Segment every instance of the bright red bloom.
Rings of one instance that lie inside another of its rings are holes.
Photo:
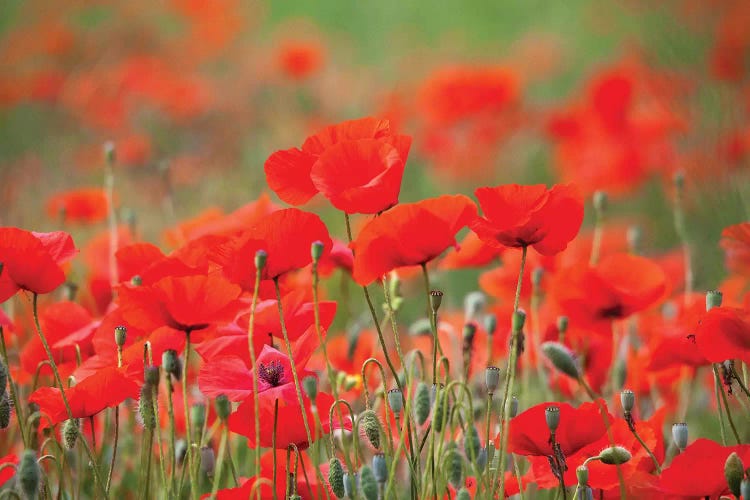
[[[274,152],[264,164],[268,186],[284,201],[293,205],[304,204],[320,191],[335,207],[348,213],[379,213],[397,204],[404,167],[411,144],[411,137],[392,133],[388,120],[378,120],[374,118],[364,118],[330,126],[307,139],[300,150],[296,148]]]
[[[459,244],[455,252],[449,252],[441,261],[439,265],[440,269],[455,269],[485,266],[494,260],[502,253],[502,249],[498,249],[491,246],[482,241],[474,232],[469,232]]]
[[[544,255],[553,255],[565,249],[568,243],[577,235],[583,220],[583,201],[571,186],[558,185],[548,190],[544,185],[525,186],[513,184],[489,188],[478,188],[475,193],[485,217],[477,217],[471,224],[471,228],[484,242],[497,248],[531,246]]]
[[[744,309],[725,307],[714,307],[701,318],[695,331],[695,343],[698,350],[709,363],[721,363],[726,360],[739,358],[750,361],[750,314]]]
[[[77,251],[70,235],[64,232],[40,233],[35,233],[12,227],[0,228],[0,262],[2,266],[0,273],[0,303],[5,301],[21,289],[40,294],[51,292],[65,281],[65,274],[60,266],[74,256]]]
[[[124,370],[113,367],[105,367],[64,392],[71,407],[74,418],[83,418],[95,415],[106,408],[116,406],[128,398],[137,398],[140,388],[138,384],[126,375]],[[51,426],[69,418],[59,389],[54,387],[43,387],[38,389],[29,397],[29,401],[38,404],[41,412],[49,416]]]
[[[463,195],[446,195],[413,203],[400,205],[370,221],[361,231],[352,245],[355,254],[353,273],[354,280],[361,285],[366,285],[397,267],[425,264],[439,255],[448,248],[456,245],[456,233],[470,222],[476,215],[476,207],[470,199]]]
[[[750,277],[750,222],[745,222],[725,228],[722,232],[720,244],[725,253],[725,262],[728,270]]]
[[[108,202],[106,194],[102,188],[90,188],[88,189],[81,189],[59,193],[53,196],[48,200],[46,208],[48,216],[56,221],[61,219],[66,222],[93,223],[102,221],[107,217],[108,209]]]

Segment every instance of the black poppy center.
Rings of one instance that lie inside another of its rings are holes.
[[[280,361],[275,360],[268,363],[260,363],[258,366],[258,377],[273,387],[280,386],[284,381],[284,368]]]

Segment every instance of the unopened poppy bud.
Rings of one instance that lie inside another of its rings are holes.
[[[718,290],[711,290],[706,293],[706,310],[709,311],[715,307],[719,307],[722,305],[723,297],[723,293]]]
[[[215,402],[214,401],[217,416],[225,423],[231,412],[231,403],[226,395],[221,394],[216,397]]]
[[[456,496],[456,500],[471,500],[471,496],[468,490],[464,487],[462,487],[458,492]]]
[[[560,412],[559,407],[554,406],[550,406],[545,408],[545,419],[547,426],[551,433],[554,433],[557,429],[559,425],[560,421]]]
[[[208,477],[212,477],[214,473],[215,467],[215,453],[212,447],[208,446],[203,446],[200,450],[200,458],[201,456],[200,465],[201,469]]]
[[[464,436],[464,452],[466,457],[470,460],[474,461],[477,459],[481,445],[479,434],[477,428],[472,423],[468,428]]]
[[[567,316],[561,315],[562,316],[558,316],[556,323],[557,328],[559,333],[561,337],[566,333],[569,325],[569,319]]]
[[[0,397],[6,393],[6,389],[8,382],[8,369],[1,359],[0,362]]]
[[[343,476],[344,496],[352,500],[354,500],[356,497],[358,486],[358,477],[356,473],[344,472]]]
[[[500,381],[500,368],[493,366],[488,366],[485,371],[485,381],[486,387],[488,394],[492,395],[498,389]]]
[[[595,212],[597,217],[602,217],[607,210],[608,206],[608,194],[604,191],[599,190],[594,193],[593,198],[593,204]]]
[[[338,498],[344,498],[345,494],[343,477],[344,473],[343,467],[340,460],[334,456],[329,461],[329,467],[328,480],[332,490]]]
[[[160,377],[159,367],[155,366],[147,366],[144,370],[144,378],[145,382],[153,387],[159,386],[158,385]]]
[[[483,447],[479,450],[479,453],[476,460],[476,461],[478,469],[481,471],[485,470],[488,460],[487,453],[487,449]]]
[[[311,245],[311,256],[313,262],[317,263],[322,256],[324,249],[324,242],[317,240],[319,241],[314,241]]]
[[[629,413],[631,412],[634,406],[635,402],[635,396],[633,391],[628,389],[624,389],[620,394],[621,405],[622,405],[624,412]]]
[[[11,407],[12,409],[11,401],[7,393],[0,396],[0,429],[5,429],[9,426],[11,418]]]
[[[162,367],[166,373],[170,375],[179,380],[181,377],[181,363],[178,355],[176,351],[177,350],[169,349],[163,352],[162,357]]]
[[[119,325],[114,328],[114,332],[115,342],[118,347],[121,348],[125,345],[127,337],[127,327],[123,326],[124,325]]]
[[[370,443],[375,449],[379,449],[381,444],[380,439],[381,425],[378,417],[373,410],[366,410],[359,415],[359,427],[362,432],[367,438]]]
[[[632,456],[630,452],[625,448],[621,446],[612,446],[600,452],[599,456],[602,463],[610,465],[619,465],[628,462]]]
[[[302,378],[302,386],[305,393],[308,397],[313,403],[316,401],[318,390],[318,379],[314,376],[310,375]]]
[[[520,332],[523,330],[526,318],[526,313],[522,310],[518,310],[513,313],[512,320],[512,330],[515,332]]]
[[[383,453],[376,453],[372,459],[372,467],[373,473],[377,482],[381,484],[386,483],[388,476],[387,464],[385,456]]]
[[[584,486],[588,484],[589,473],[589,469],[586,465],[582,465],[576,468],[576,474],[577,480],[579,485]]]
[[[76,418],[66,420],[63,425],[62,432],[63,442],[66,449],[70,450],[74,448],[79,434],[80,426],[80,420]]]
[[[745,499],[750,499],[750,479],[746,478],[741,481],[740,488],[741,497]]]
[[[744,466],[742,460],[736,452],[732,452],[726,459],[724,467],[724,473],[729,489],[735,497],[739,498],[741,494],[740,488],[742,480],[744,476]]]
[[[640,250],[642,246],[642,241],[643,237],[641,227],[636,225],[628,227],[626,237],[629,249],[631,253],[636,254],[640,253]]]
[[[38,496],[41,478],[41,470],[37,460],[37,456],[35,451],[27,448],[23,453],[17,469],[17,480],[26,499],[36,499]]]
[[[257,270],[261,270],[265,267],[267,260],[268,253],[264,250],[261,249],[256,251],[254,259],[254,264]]]
[[[486,295],[480,291],[474,291],[467,294],[464,299],[464,305],[465,321],[469,322],[476,319],[486,307],[487,301]]]
[[[138,408],[140,420],[145,429],[154,429],[156,426],[156,419],[153,402],[153,389],[151,385],[145,382],[141,387]]]
[[[206,417],[206,409],[205,404],[201,403],[195,403],[191,408],[191,421],[194,433],[200,433],[204,425]]]
[[[531,277],[531,281],[533,288],[537,289],[541,286],[541,282],[544,274],[544,269],[541,267],[536,267],[532,270]]]
[[[463,459],[460,453],[454,448],[450,448],[445,454],[443,458],[442,469],[447,479],[454,488],[458,488],[462,484],[463,468]]]
[[[517,415],[519,406],[519,402],[517,397],[516,396],[512,396],[509,401],[508,404],[508,414],[510,418],[514,418]]]
[[[563,373],[573,378],[579,378],[579,370],[573,354],[567,347],[557,342],[544,342],[541,346],[542,351],[557,369]]]
[[[378,500],[378,485],[372,470],[367,464],[361,467],[359,475],[360,489],[363,497],[367,500]]]
[[[496,331],[497,327],[497,318],[495,314],[490,313],[484,316],[484,327],[486,331],[489,336],[493,336]]]
[[[417,385],[414,403],[414,413],[416,421],[420,425],[424,424],[429,416],[431,405],[430,389],[426,383],[421,382]]]
[[[432,290],[430,293],[430,303],[431,309],[433,313],[437,313],[439,309],[442,302],[443,295],[444,295],[442,291],[436,290]]]
[[[435,431],[441,432],[450,412],[448,401],[448,396],[446,390],[440,390],[436,396],[433,411],[432,424]]]
[[[675,423],[672,427],[672,435],[676,446],[682,451],[687,447],[688,441],[688,425],[685,423]]]
[[[131,284],[134,286],[142,286],[142,280],[141,276],[137,275],[134,275],[131,279]]]
[[[403,402],[402,393],[400,389],[396,388],[388,391],[387,396],[389,405],[394,413],[398,416],[403,409]]]

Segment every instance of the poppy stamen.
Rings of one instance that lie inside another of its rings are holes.
[[[273,387],[277,387],[284,383],[284,368],[280,361],[274,360],[269,363],[260,363],[258,366],[258,377]]]

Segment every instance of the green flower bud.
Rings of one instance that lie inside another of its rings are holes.
[[[338,499],[344,498],[345,494],[343,477],[344,473],[343,467],[340,460],[333,456],[329,461],[329,469],[328,480],[332,490]]]
[[[254,259],[254,263],[257,270],[261,270],[265,267],[267,260],[268,255],[266,251],[261,249],[256,251]]]
[[[311,253],[312,261],[316,263],[319,261],[322,256],[324,249],[324,243],[318,240],[311,244]]]
[[[500,381],[500,368],[493,366],[488,366],[485,371],[485,383],[488,394],[492,395],[498,389]]]
[[[400,415],[400,414],[403,409],[403,399],[401,390],[397,388],[388,391],[387,396],[388,401],[389,405],[396,416]]]
[[[121,325],[115,327],[114,332],[115,342],[117,346],[121,348],[125,345],[127,337],[127,327]]]
[[[449,417],[450,407],[448,400],[448,393],[444,390],[439,390],[436,396],[433,408],[433,414],[432,421],[433,431],[441,432],[445,423]]]
[[[162,367],[166,373],[172,376],[178,381],[181,377],[181,372],[182,368],[180,359],[176,351],[177,350],[170,349],[164,351],[162,355]]]
[[[137,286],[142,286],[142,280],[141,276],[138,275],[134,275],[131,279],[131,284],[134,286],[139,287]]]
[[[688,425],[685,423],[675,423],[672,427],[672,434],[675,445],[681,450],[679,451],[684,451],[687,446],[688,442]]]
[[[620,394],[620,398],[623,409],[626,413],[630,413],[634,407],[635,401],[635,396],[633,391],[628,389],[624,389]]]
[[[544,268],[540,267],[535,267],[531,274],[531,281],[533,288],[537,289],[541,286],[541,282],[544,274]]]
[[[62,430],[63,442],[66,449],[71,450],[74,448],[80,431],[80,420],[76,418],[72,419],[69,419],[64,422]]]
[[[497,316],[491,313],[484,316],[484,327],[487,333],[491,337],[496,332],[497,326]]]
[[[302,378],[302,385],[303,389],[310,400],[314,403],[316,399],[318,391],[318,379],[314,376],[310,375]]]
[[[580,486],[584,486],[588,484],[589,470],[587,466],[583,465],[577,467],[576,471],[577,481]]]
[[[547,426],[551,433],[555,432],[559,426],[560,420],[560,411],[559,407],[553,406],[549,406],[545,408],[545,418]]]
[[[193,432],[197,434],[201,432],[205,422],[206,418],[206,408],[205,404],[201,403],[195,403],[191,408],[191,423],[193,427]]]
[[[344,496],[352,500],[354,500],[356,497],[358,486],[358,475],[355,473],[344,472],[343,477],[344,492]]]
[[[37,499],[39,491],[41,478],[41,470],[37,460],[37,456],[34,450],[28,449],[23,452],[17,470],[17,480],[25,497],[31,500]]]
[[[632,457],[631,453],[625,448],[621,446],[612,446],[600,452],[599,456],[602,463],[610,465],[620,465],[629,461]]]
[[[444,295],[442,291],[436,290],[432,290],[429,297],[431,309],[433,313],[437,313],[439,309],[442,302],[443,295]]]
[[[386,459],[384,453],[376,453],[372,459],[372,468],[375,478],[378,483],[382,484],[386,482],[388,478],[388,472]]]
[[[524,327],[526,317],[526,313],[522,310],[519,309],[513,313],[512,320],[512,330],[515,332],[521,332]]]
[[[414,411],[416,422],[420,425],[424,424],[429,416],[431,408],[430,393],[430,389],[427,384],[423,382],[419,382],[416,389],[414,404]]]
[[[541,346],[542,351],[557,369],[563,373],[573,378],[579,378],[579,370],[578,365],[572,352],[565,346],[557,342],[544,342]]]
[[[378,484],[372,469],[369,466],[365,465],[360,470],[360,487],[362,495],[367,500],[378,500]]]
[[[488,460],[487,452],[487,448],[482,447],[479,452],[476,462],[479,470],[481,471],[485,470]]]
[[[569,319],[567,316],[561,315],[563,316],[558,316],[556,324],[559,333],[562,337],[566,333],[569,325]]]
[[[231,403],[228,399],[226,395],[222,394],[216,397],[214,402],[217,416],[222,420],[220,421],[226,422],[227,418],[231,413]]]
[[[510,418],[514,418],[517,415],[519,406],[519,402],[517,396],[513,396],[509,399],[508,404],[508,414]]]
[[[378,417],[373,410],[366,410],[359,415],[359,428],[361,431],[367,438],[370,443],[375,449],[379,449],[381,444],[380,434],[382,428]]]
[[[724,467],[724,473],[729,489],[735,497],[739,498],[741,493],[740,489],[744,474],[744,468],[742,460],[736,452],[732,452],[726,459]]]
[[[153,398],[153,389],[151,385],[147,383],[144,383],[141,388],[138,406],[140,420],[145,429],[155,429],[156,425],[156,416],[154,411]]]
[[[468,428],[464,436],[464,453],[467,458],[472,461],[477,460],[481,446],[479,434],[477,428],[473,424],[468,426]]]
[[[153,387],[157,387],[160,379],[159,367],[155,366],[147,366],[144,370],[144,378],[145,382]]]
[[[706,310],[709,311],[715,307],[719,307],[722,305],[723,297],[723,293],[718,290],[711,290],[706,293]]]
[[[450,483],[454,488],[458,488],[462,485],[463,473],[463,459],[460,453],[454,448],[447,450],[443,458],[442,469],[445,476]]]

